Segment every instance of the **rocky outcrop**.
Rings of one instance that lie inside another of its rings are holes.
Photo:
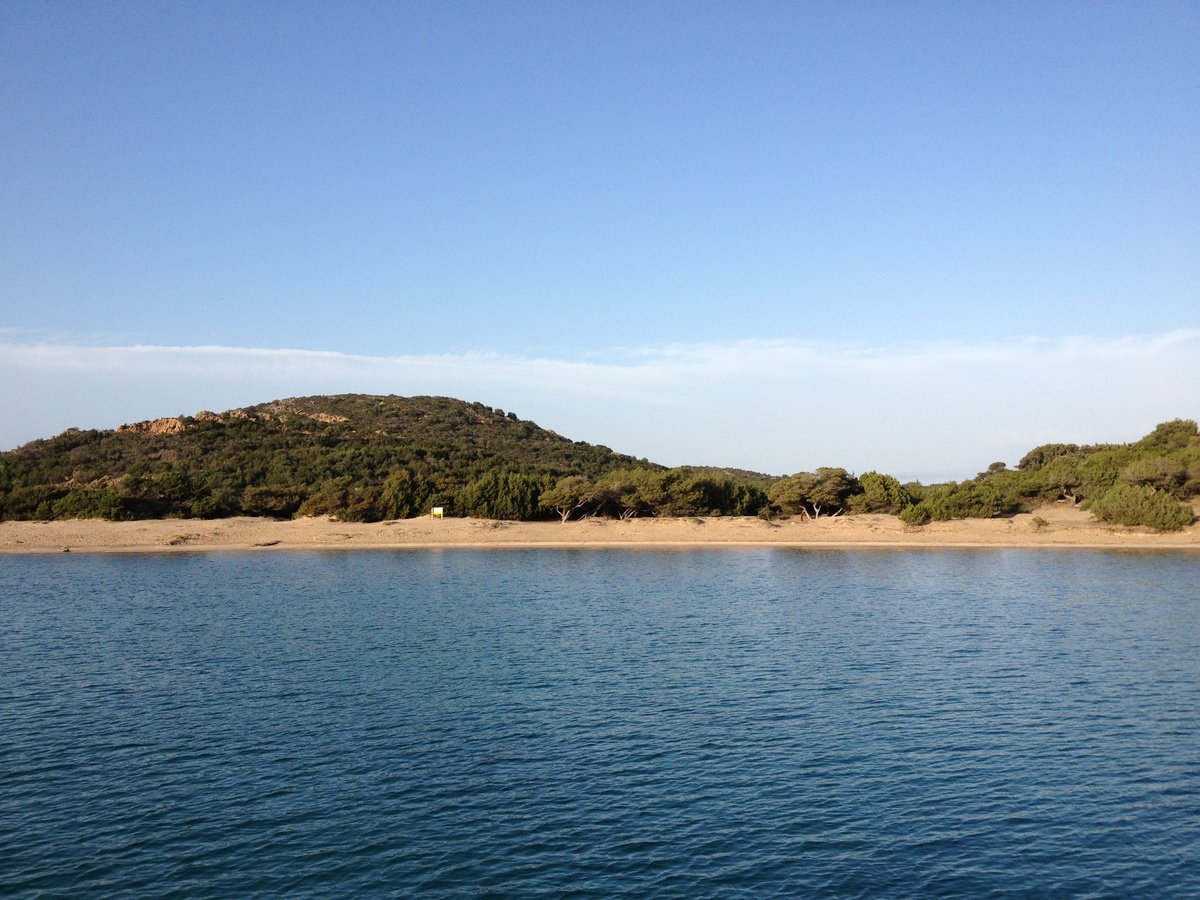
[[[174,434],[184,432],[187,427],[183,420],[179,418],[161,418],[153,420],[145,421],[119,426],[117,432],[127,432],[157,434]]]

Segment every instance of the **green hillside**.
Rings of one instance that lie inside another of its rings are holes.
[[[140,423],[112,431],[70,431],[0,455],[0,516],[12,519],[99,516],[116,519],[173,516],[215,517],[238,514],[281,516],[334,513],[349,521],[409,517],[438,504],[457,512],[518,519],[538,516],[538,494],[568,474],[592,479],[625,466],[660,468],[599,446],[572,441],[501,410],[448,398],[341,395],[288,399],[230,411]]]

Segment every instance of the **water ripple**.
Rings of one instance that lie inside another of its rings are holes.
[[[1200,559],[1190,554],[797,551],[675,552],[576,551],[0,558],[0,894],[19,896],[224,897],[234,895],[837,897],[1200,896]]]

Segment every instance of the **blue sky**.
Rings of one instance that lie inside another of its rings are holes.
[[[728,363],[729,349],[778,342],[846,360],[954,349],[946,359],[971,360],[962,348],[1036,347],[1042,361],[1085,337],[1095,348],[1133,339],[1171,389],[1156,394],[1152,381],[1102,421],[1105,439],[1136,438],[1169,398],[1173,415],[1200,415],[1200,374],[1183,353],[1160,357],[1163,336],[1200,330],[1200,8],[1195,3],[949,3],[59,4],[6,2],[0,17],[0,371],[21,372],[22,399],[0,400],[0,445],[9,446],[72,424],[111,426],[125,419],[188,412],[210,378],[212,407],[274,399],[254,391],[301,389],[307,382],[204,369],[183,392],[163,393],[136,410],[86,351],[99,347],[213,347],[332,352],[355,358],[456,358],[465,372],[483,358],[626,367],[703,351]],[[459,393],[519,412],[571,436],[623,445],[617,449],[682,461],[797,468],[836,463],[788,433],[791,456],[740,439],[717,446],[672,445],[653,414],[630,426],[616,405],[578,394],[567,417],[533,388],[518,393],[493,371],[465,384],[451,364],[442,383],[400,373],[346,376],[357,388],[399,393]],[[995,456],[1052,412],[1050,393],[995,409]],[[983,407],[1012,388],[990,368],[968,365],[940,377],[967,379]],[[748,388],[734,374],[706,389],[713,419],[745,407]],[[846,392],[850,413],[878,389],[829,371],[809,391]],[[967,475],[990,462],[965,443],[931,474]],[[52,346],[64,380],[31,367],[30,347]],[[948,403],[934,384],[904,399],[919,410]],[[1083,378],[1076,395],[1053,402],[1105,409]],[[78,396],[90,397],[91,422],[65,419]],[[902,463],[883,441],[873,451],[880,467]],[[851,456],[862,446],[833,444],[819,452]],[[762,355],[733,354],[752,368]]]

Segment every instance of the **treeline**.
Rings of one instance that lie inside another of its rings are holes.
[[[970,480],[925,486],[916,482],[902,484],[892,476],[872,471],[856,477],[843,468],[824,467],[783,477],[763,486],[761,482],[686,468],[666,471],[618,470],[595,480],[569,476],[541,495],[539,507],[555,511],[564,522],[572,516],[598,515],[623,518],[646,515],[790,515],[809,519],[847,514],[882,513],[897,515],[908,525],[920,526],[936,520],[995,517],[1030,511],[1047,502],[1067,502],[1090,510],[1100,521],[1173,531],[1191,523],[1195,514],[1184,501],[1200,493],[1200,438],[1195,421],[1178,419],[1162,424],[1137,443],[1096,445],[1050,444],[1033,449],[1013,470],[998,461]]]
[[[71,431],[0,455],[0,519],[219,517],[238,515],[283,517],[329,515],[345,521],[378,521],[414,517],[440,505],[450,515],[517,520],[657,516],[793,516],[807,519],[864,513],[893,513],[912,526],[956,518],[988,518],[1032,510],[1050,500],[1080,505],[1107,522],[1175,530],[1193,521],[1192,508],[1181,501],[1200,493],[1200,440],[1194,420],[1165,422],[1140,441],[1126,445],[1047,444],[1030,451],[1013,470],[997,462],[971,480],[925,486],[873,471],[856,476],[841,468],[825,467],[780,478],[741,470],[704,467],[666,468],[594,445],[569,440],[501,410],[446,398],[342,395],[286,400],[228,412],[146,422],[113,431]]]
[[[1195,421],[1178,419],[1161,424],[1137,443],[1100,445],[1046,444],[1025,455],[1014,470],[997,461],[971,480],[924,486],[917,482],[902,484],[890,476],[870,472],[856,479],[842,469],[819,469],[814,473],[800,473],[777,481],[768,491],[772,507],[807,517],[862,512],[894,513],[911,526],[961,518],[990,518],[1033,510],[1043,503],[1061,501],[1090,510],[1099,520],[1116,524],[1148,526],[1162,530],[1176,530],[1192,522],[1194,515],[1191,506],[1181,502],[1200,494],[1200,439]]]

